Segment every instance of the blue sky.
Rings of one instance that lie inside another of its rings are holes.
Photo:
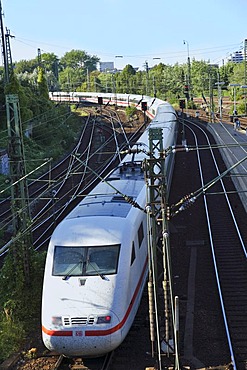
[[[121,68],[128,64],[137,67],[142,68],[146,60],[150,67],[160,62],[168,64],[183,63],[187,61],[188,51],[191,58],[222,64],[222,60],[227,58],[233,52],[240,50],[247,35],[246,17],[247,13],[247,0],[135,0],[74,0],[70,1],[60,0],[2,0],[3,20],[4,24],[16,38],[11,39],[12,61],[36,58],[38,47],[43,52],[53,52],[59,57],[63,56],[65,52],[75,49],[83,50],[92,55],[97,55],[102,62],[113,61],[117,68]],[[119,54],[124,58],[114,58]],[[162,58],[157,60],[152,58]]]

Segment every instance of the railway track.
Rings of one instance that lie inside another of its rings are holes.
[[[34,235],[36,235],[34,245],[37,250],[45,244],[46,244],[54,228],[75,205],[94,183],[97,179],[93,171],[102,175],[114,163],[116,156],[115,152],[116,148],[111,144],[113,139],[112,131],[107,126],[99,127],[99,122],[94,119],[88,129],[86,138],[83,134],[83,141],[86,146],[86,150],[81,150],[81,145],[77,146],[76,150],[72,152],[70,157],[71,163],[64,176],[62,176],[60,182],[51,190],[54,194],[46,205],[46,209],[43,207],[38,215],[38,228],[34,229]]]
[[[246,330],[247,326],[246,303],[247,280],[246,273],[246,259],[243,245],[247,240],[246,215],[231,179],[231,172],[220,179],[220,174],[226,171],[226,167],[212,137],[208,133],[204,125],[196,124],[188,120],[185,124],[186,137],[188,148],[177,153],[175,172],[171,192],[170,202],[172,206],[186,194],[196,193],[196,198],[185,212],[178,212],[171,221],[171,226],[175,288],[175,292],[181,299],[181,320],[180,347],[181,365],[189,365],[192,369],[209,366],[226,366],[223,368],[245,369],[246,363]],[[141,304],[142,316],[138,316],[126,340],[116,352],[116,356],[112,358],[109,370],[121,369],[140,370],[151,364],[149,350],[149,334],[146,321],[147,314],[145,310],[146,302],[145,293]],[[198,262],[195,270],[196,280],[188,276],[193,268],[193,258]],[[213,178],[220,180],[206,190],[205,189]],[[94,368],[87,365],[86,360],[77,366],[83,366],[89,369]],[[192,297],[194,293],[195,297],[194,303]],[[239,232],[235,230],[237,224]],[[139,344],[140,354],[137,349]],[[200,188],[202,193],[197,192]],[[231,207],[229,212],[229,203]]]
[[[247,253],[245,243],[247,240],[247,229],[246,231],[245,213],[240,211],[238,194],[234,191],[234,187],[230,178],[223,178],[213,185],[210,191],[211,195],[204,195],[204,200],[211,247],[215,270],[219,295],[229,348],[232,363],[234,368],[239,369],[245,369],[247,362],[247,340],[246,336],[247,320],[246,316],[247,310],[247,299],[246,295],[247,287],[247,276],[246,263]],[[212,169],[209,177],[206,169],[215,166],[215,172],[214,177],[219,178],[221,172],[216,156],[210,148],[210,156],[201,159],[201,178],[203,186],[211,181]],[[206,137],[208,145],[212,146],[209,137]],[[214,195],[219,199],[220,204]]]
[[[54,196],[51,196],[56,193],[58,188],[62,185],[67,174],[69,174],[72,168],[73,168],[76,173],[77,169],[73,164],[71,159],[74,152],[75,153],[80,149],[82,153],[85,153],[87,149],[86,143],[89,141],[88,130],[87,129],[90,124],[90,116],[84,125],[82,125],[82,131],[78,141],[77,145],[73,151],[65,157],[57,164],[53,167],[50,166],[49,170],[42,175],[36,180],[29,184],[30,210],[32,215],[32,219],[34,228],[35,228],[38,222],[39,216],[41,214],[45,215],[46,211],[54,201]],[[1,229],[5,230],[11,225],[12,219],[12,215],[10,211],[10,199],[7,199],[1,202],[1,213],[0,217],[1,221]]]
[[[195,109],[197,110],[191,109],[186,109],[185,115],[186,114],[192,117],[196,117],[199,112],[199,117],[205,121],[206,122],[210,122],[210,115],[203,110],[201,109]],[[233,119],[229,112],[223,111],[222,117],[222,121],[225,122],[229,122],[229,124],[233,124]],[[244,131],[245,130],[247,129],[247,117],[245,116],[239,116],[241,127]],[[215,114],[214,121],[216,122],[220,122],[220,118],[219,114]]]
[[[49,353],[46,355],[40,354],[36,357],[32,359],[19,359],[18,363],[13,367],[10,367],[9,370],[30,370],[34,369],[59,370],[67,370],[71,369],[76,370],[124,370],[128,367],[128,370],[143,370],[150,367],[150,369],[155,368],[156,360],[151,355],[151,345],[149,337],[148,314],[148,304],[147,289],[145,289],[139,310],[132,326],[124,342],[113,352],[108,353],[107,355],[97,358],[67,358],[53,353]]]
[[[46,246],[54,227],[75,205],[81,198],[93,185],[98,180],[93,172],[95,171],[102,176],[108,172],[120,159],[119,151],[124,148],[128,148],[130,144],[138,137],[139,132],[127,135],[123,124],[117,114],[109,109],[103,111],[103,116],[91,116],[83,126],[81,135],[74,150],[53,168],[41,176],[29,186],[30,200],[30,204],[32,216],[32,227],[34,246],[37,249]],[[10,212],[10,200],[7,199],[1,203],[1,229],[5,231],[11,228],[12,216]],[[9,246],[9,242],[1,248],[1,254],[5,252]],[[6,235],[11,235],[8,231]]]
[[[39,369],[54,370],[109,370],[110,365],[114,354],[114,352],[110,352],[104,356],[97,358],[88,359],[84,359],[79,357],[75,358],[67,358],[62,355],[58,355],[53,353],[49,353],[48,355],[39,355],[37,358],[34,352],[33,358],[26,359],[20,355],[12,361],[9,361],[9,366],[0,365],[0,369],[5,370],[12,370],[16,369],[21,370]]]
[[[105,119],[106,112],[104,112],[104,122],[101,122],[101,117],[93,120],[87,127],[87,134],[84,132],[75,149],[65,161],[60,164],[60,172],[56,171],[56,178],[49,173],[44,175],[49,178],[54,186],[49,188],[48,191],[55,190],[56,203],[47,197],[46,203],[42,203],[41,212],[39,211],[35,214],[33,225],[34,245],[36,249],[44,249],[48,243],[49,237],[54,227],[54,223],[58,223],[61,218],[75,206],[75,202],[79,202],[81,198],[89,191],[89,188],[93,186],[95,181],[99,181],[97,174],[101,176],[110,171],[111,167],[115,167],[120,158],[119,151],[127,148],[134,142],[141,132],[141,127],[133,134],[126,134],[124,126],[115,113],[113,115],[110,110],[108,120]],[[27,368],[38,368],[39,361],[51,362],[54,367],[54,360],[47,356],[43,361],[40,357],[31,361],[35,362]],[[90,361],[90,366],[84,365],[91,369],[100,369],[104,370],[108,368],[109,364],[109,360],[105,359],[100,367],[98,363],[94,367]],[[61,369],[66,368],[65,359],[61,362]],[[83,368],[78,365],[70,368]],[[82,143],[87,150],[83,150]],[[19,364],[17,368],[24,368]],[[70,365],[77,365],[70,362]],[[42,182],[38,181],[38,184]]]
[[[195,275],[194,280],[188,277],[184,278],[195,287],[188,286],[183,289],[183,293],[186,298],[185,310],[187,311],[183,320],[184,330],[181,348],[182,356],[191,363],[210,366],[215,365],[231,364],[232,368],[240,370],[247,368],[247,337],[246,333],[247,323],[247,300],[246,296],[247,286],[246,252],[247,234],[246,214],[231,178],[232,171],[228,172],[215,142],[211,135],[207,132],[205,125],[201,125],[190,120],[185,120],[185,130],[189,154],[183,155],[184,165],[181,170],[184,174],[183,189],[178,189],[175,184],[176,178],[173,182],[178,194],[188,189],[191,207],[187,211],[187,216],[178,215],[178,222],[174,216],[173,226],[183,227],[186,234],[180,244],[184,243],[188,250],[185,252],[188,265],[181,267],[191,274],[191,268]],[[188,310],[189,305],[193,304],[194,315],[192,320],[192,311]],[[193,258],[197,261],[196,267],[192,268]],[[190,294],[196,295],[192,303]],[[205,279],[210,286],[210,290],[205,282]],[[175,271],[178,268],[175,261]],[[182,274],[181,270],[178,274]]]
[[[74,359],[69,359],[63,356],[58,356],[58,358],[52,369],[53,370],[68,370],[66,369],[73,370],[109,370],[109,367],[111,363],[114,352],[111,352],[99,358],[89,359],[76,358]]]

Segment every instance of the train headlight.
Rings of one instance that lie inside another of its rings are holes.
[[[108,316],[99,316],[97,320],[97,324],[107,324],[111,322],[111,316],[107,315]]]
[[[62,326],[62,317],[57,317],[53,316],[52,319],[52,325],[57,326],[55,327],[59,326]]]

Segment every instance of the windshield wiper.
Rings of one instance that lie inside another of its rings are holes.
[[[110,280],[103,274],[99,273],[99,272],[95,267],[90,261],[88,261],[88,265],[90,265],[97,274],[97,275],[101,277],[101,279],[106,280]]]
[[[65,280],[67,280],[71,275],[72,277],[71,273],[79,266],[77,265],[83,264],[82,272],[83,270],[84,272],[86,265],[87,261],[80,261],[74,265],[69,271],[62,279]],[[103,274],[99,273],[99,272],[94,266],[91,262],[88,261],[88,265],[90,265],[100,278],[104,280],[108,280],[107,277]]]
[[[66,275],[61,279],[66,280],[71,276],[71,274],[75,269],[75,268],[79,267],[77,266],[83,263],[83,261],[81,260],[73,266]]]

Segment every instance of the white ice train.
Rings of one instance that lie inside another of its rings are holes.
[[[51,101],[62,102],[81,103],[85,102],[98,103],[100,97],[104,105],[116,105],[120,107],[126,107],[132,105],[136,106],[137,109],[142,109],[142,102],[147,102],[147,109],[146,113],[148,117],[152,119],[156,115],[157,107],[165,101],[155,98],[143,95],[127,94],[102,93],[90,92],[50,92],[49,94]]]
[[[146,156],[143,152],[134,155],[129,153],[122,161],[119,166],[108,175],[105,182],[100,182],[70,213],[56,228],[51,238],[47,254],[43,286],[42,309],[42,330],[43,342],[48,349],[67,356],[74,356],[97,357],[113,350],[120,345],[126,336],[136,315],[146,281],[148,264],[146,214],[140,209],[132,206],[123,195],[127,196],[145,210],[146,198],[146,188],[142,166],[142,162]],[[163,144],[165,149],[175,144],[176,136],[176,112],[169,103],[157,99],[153,103],[153,98],[149,98],[148,103],[149,113],[153,115],[149,108],[151,103],[155,114],[155,118],[137,142],[148,147],[148,133],[149,127],[159,127],[163,129]],[[173,156],[167,156],[166,165],[168,180],[171,179]]]

